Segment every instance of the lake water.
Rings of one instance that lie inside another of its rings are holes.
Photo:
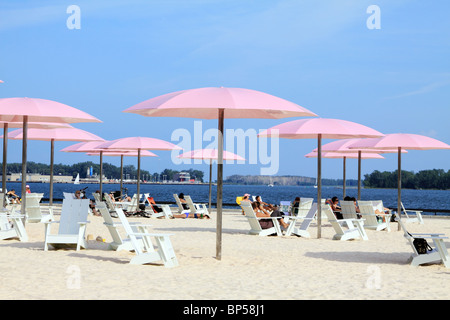
[[[312,187],[294,186],[274,186],[274,187],[251,185],[223,185],[223,199],[224,207],[228,207],[227,204],[234,205],[236,197],[248,193],[252,195],[260,195],[265,202],[272,203],[278,203],[281,201],[292,201],[296,196],[317,199],[317,189]],[[209,185],[179,185],[163,184],[159,185],[147,184],[141,184],[141,193],[149,193],[158,202],[174,202],[173,194],[183,193],[191,196],[196,203],[207,203],[208,199]],[[418,208],[450,210],[450,190],[418,190],[402,189],[402,201],[406,208]],[[397,208],[397,189],[361,189],[361,200],[383,200],[384,205],[391,208]],[[99,184],[54,184],[54,199],[63,199],[63,192],[74,192],[83,188],[87,187],[86,192],[87,197],[92,199],[92,193],[99,189]],[[329,198],[336,196],[340,199],[342,199],[343,192],[342,188],[334,187],[322,187],[322,198]],[[43,183],[28,183],[32,192],[44,193],[44,198],[49,198],[49,184]],[[118,191],[120,188],[120,184],[102,184],[103,192]],[[21,184],[14,182],[7,182],[7,190],[15,189],[16,193],[20,195]],[[135,184],[125,184],[129,195],[133,195],[137,189]],[[357,197],[357,188],[347,188],[346,193],[348,196]],[[212,202],[216,203],[216,186],[212,186]]]

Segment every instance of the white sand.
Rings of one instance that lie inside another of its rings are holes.
[[[162,264],[148,265],[130,265],[131,252],[106,250],[108,244],[90,240],[88,250],[56,250],[44,251],[44,224],[27,224],[26,228],[30,239],[27,243],[16,240],[0,240],[0,272],[1,276],[0,299],[213,299],[422,299],[450,299],[450,270],[441,265],[432,265],[413,267],[406,263],[412,251],[401,231],[397,231],[397,223],[392,223],[392,232],[367,230],[369,241],[336,241],[331,239],[334,234],[332,227],[325,220],[322,230],[322,239],[316,239],[317,229],[315,223],[310,226],[311,239],[295,237],[260,237],[247,234],[249,228],[246,220],[239,211],[223,213],[223,252],[221,261],[215,260],[216,236],[216,221],[214,213],[212,220],[180,219],[128,218],[133,220],[152,224],[151,231],[173,233],[172,240],[179,263],[177,268],[165,268]],[[424,225],[413,223],[407,225],[410,232],[440,232],[450,236],[450,219],[427,218]],[[104,237],[108,243],[111,237],[101,217],[92,216],[86,233]],[[445,244],[450,248],[449,240]]]

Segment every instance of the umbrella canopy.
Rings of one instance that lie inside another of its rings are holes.
[[[54,141],[105,141],[104,139],[96,135],[81,129],[76,128],[69,126],[70,127],[54,128],[50,129],[32,128],[28,129],[27,135],[29,140],[36,140],[49,141],[51,142],[50,153],[50,181],[49,204],[52,205],[53,203],[53,177],[54,155]],[[17,129],[9,133],[9,138],[18,140],[23,138],[23,129]]]
[[[211,211],[211,198],[212,176],[212,160],[218,160],[218,149],[200,149],[186,152],[178,156],[178,158],[199,159],[210,159],[209,182],[209,211]],[[245,158],[230,152],[223,150],[223,160],[232,160],[245,161]]]
[[[123,183],[123,157],[126,156],[130,156],[137,157],[139,152],[135,151],[120,151],[116,150],[114,151],[104,151],[102,152],[104,156],[119,156],[121,157],[120,178],[120,194],[122,197]],[[149,151],[145,150],[141,150],[140,152],[140,156],[149,157],[157,157],[157,155]],[[100,155],[100,152],[88,152],[87,155]]]
[[[374,153],[369,153],[355,152],[351,153],[345,152],[322,152],[322,158],[332,158],[343,159],[343,199],[346,195],[346,159],[358,159],[358,201],[360,197],[361,173],[361,159],[384,159],[384,157],[378,154]],[[314,158],[318,157],[318,153],[316,149],[310,153],[304,156],[310,158]]]
[[[258,137],[276,137],[294,139],[317,139],[318,143],[318,149],[317,166],[318,170],[317,175],[318,187],[317,202],[320,203],[321,199],[321,169],[322,147],[322,139],[370,138],[383,136],[383,134],[373,129],[360,124],[344,120],[321,118],[296,120],[281,124],[268,129],[260,133]],[[318,228],[317,237],[321,238],[321,206],[318,205]]]
[[[4,83],[4,81],[2,80],[0,80],[0,83]]]
[[[374,139],[367,139],[356,142],[349,147],[351,149],[378,149],[383,150],[396,148],[398,151],[398,202],[397,211],[400,218],[401,208],[401,154],[403,149],[412,150],[421,150],[444,149],[450,149],[450,145],[435,139],[426,136],[414,134],[396,133],[398,134],[388,134],[382,138]],[[400,224],[398,228],[400,229]]]
[[[363,150],[365,154],[370,153],[396,153],[398,149],[387,149],[383,150],[375,149],[351,149],[348,147],[361,140],[359,137],[354,139],[344,139],[331,142],[326,144],[322,146],[322,152],[327,152],[350,153],[361,153]],[[357,157],[358,159],[358,192],[357,199],[360,200],[361,196],[361,157]],[[347,158],[343,158],[344,164]],[[345,184],[344,186],[344,198],[345,196]],[[317,148],[312,151],[317,152]],[[407,152],[405,149],[401,152]]]
[[[7,155],[7,151],[8,129],[11,128],[23,128],[23,122],[8,122],[0,121],[0,128],[3,128],[4,132],[3,137],[3,151],[2,174],[2,192],[6,194],[6,183]],[[66,127],[70,127],[70,125],[65,123],[57,123],[35,122],[29,122],[28,125],[29,128],[51,128]],[[6,196],[4,196],[3,207],[6,205]]]
[[[99,149],[108,150],[112,151],[117,150],[133,150],[137,151],[138,164],[137,169],[137,192],[138,200],[139,202],[140,190],[140,155],[142,150],[182,150],[181,148],[169,142],[162,140],[154,138],[144,137],[128,137],[106,142],[101,144],[96,147]]]
[[[316,114],[294,103],[263,92],[242,88],[206,87],[179,91],[167,94],[150,99],[124,110],[124,112],[135,113],[151,117],[180,117],[210,119],[218,119],[218,150],[217,173],[217,214],[216,237],[216,259],[221,261],[222,233],[222,205],[223,183],[223,146],[224,118],[253,118],[280,119],[290,117],[317,116]]]
[[[65,152],[85,152],[83,153],[92,152],[99,152],[100,156],[100,171],[99,173],[100,177],[99,184],[100,194],[102,194],[102,182],[103,174],[102,170],[103,160],[103,152],[104,150],[97,148],[98,146],[99,145],[104,143],[106,141],[91,141],[87,142],[81,142],[67,147],[60,150],[60,151]]]
[[[44,99],[23,97],[25,98],[0,98],[0,121],[17,122],[23,121],[23,127],[24,132],[22,152],[22,194],[26,194],[26,181],[27,143],[27,138],[28,122],[48,122],[67,123],[90,122],[101,122],[100,120],[82,111],[67,105],[54,101]],[[21,213],[25,216],[26,200],[24,196],[21,205]]]
[[[225,109],[225,118],[264,118],[279,119],[289,117],[312,116],[317,116],[316,114],[296,104],[278,97],[263,92],[242,88],[209,87],[184,90],[163,95],[142,102],[123,111],[147,116],[168,117],[180,117],[210,119],[218,119],[218,109]],[[182,114],[179,113],[181,108]]]

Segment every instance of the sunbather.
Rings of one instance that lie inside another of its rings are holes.
[[[282,217],[281,213],[277,210],[275,210],[271,213],[264,209],[260,203],[256,201],[252,203],[252,207],[257,217]],[[267,229],[273,227],[273,223],[271,219],[262,219],[258,221],[263,229]],[[279,219],[277,219],[277,220],[282,227],[287,228],[289,224],[288,224],[281,218]]]
[[[277,207],[273,205],[262,201],[261,196],[259,196],[259,195],[255,197],[256,202],[259,202],[263,208],[267,210],[274,211],[276,208]]]
[[[210,219],[209,215],[207,214],[194,213],[186,212],[188,213],[174,214],[172,215],[174,219],[175,218],[180,218],[184,219],[189,218],[202,219],[207,218],[205,219]]]
[[[12,202],[10,203],[16,204],[20,204],[20,199],[18,195],[16,194],[14,189],[11,189],[11,190],[7,192],[7,195],[9,199]]]

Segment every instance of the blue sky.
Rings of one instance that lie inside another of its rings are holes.
[[[306,1],[296,0],[202,0],[180,1],[174,0],[6,1],[0,3],[0,80],[0,97],[31,97],[55,100],[83,110],[102,120],[102,124],[79,124],[73,125],[109,140],[133,136],[148,136],[170,141],[173,130],[184,128],[193,132],[195,119],[181,118],[150,118],[121,112],[127,108],[142,101],[165,93],[192,88],[216,86],[249,88],[278,96],[305,107],[322,117],[343,119],[360,123],[384,133],[413,133],[426,135],[450,143],[448,121],[450,114],[450,2],[443,0],[429,2],[408,0],[389,1],[339,0]],[[316,160],[303,157],[316,147],[316,141],[281,139],[278,175],[316,176]],[[402,169],[412,171],[437,168],[449,170],[449,150],[411,151],[403,156]],[[208,172],[207,165],[176,165],[171,162],[170,152],[154,151],[160,158],[142,158],[142,168],[156,173],[166,168],[179,170],[190,167]],[[225,128],[264,129],[295,118],[278,120],[250,119],[225,121]],[[363,160],[363,175],[375,170],[392,171],[397,169],[396,154],[386,154],[384,160]],[[27,158],[31,161],[49,163],[49,142],[31,141]],[[223,174],[259,174],[263,163],[226,165]],[[323,177],[337,179],[342,177],[342,162],[334,159],[323,159]],[[55,162],[69,164],[98,158],[79,154],[56,152]],[[381,29],[369,29],[365,23],[372,14],[365,12],[370,5],[377,5],[381,11]],[[81,29],[69,29],[65,23],[71,15],[66,12],[69,5],[77,5],[80,9]],[[21,142],[10,140],[8,162],[21,162]],[[357,178],[357,160],[348,160],[347,177]],[[202,120],[202,130],[218,127],[216,120]],[[74,143],[56,142],[56,151]],[[119,165],[118,158],[105,158],[107,162]],[[136,159],[128,158],[125,164],[136,164]]]

